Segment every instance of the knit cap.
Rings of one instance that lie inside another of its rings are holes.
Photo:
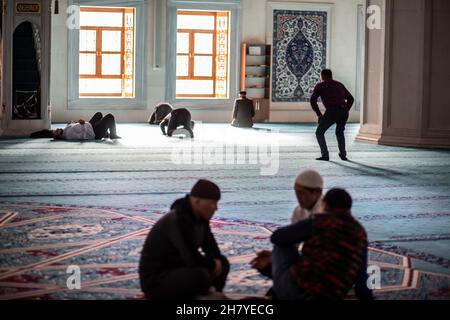
[[[309,188],[316,189],[323,189],[323,180],[321,176],[317,171],[311,170],[305,170],[298,175],[294,184]]]
[[[212,182],[207,180],[201,179],[194,185],[191,191],[190,196],[199,198],[203,199],[214,200],[219,201],[221,197],[220,189],[219,188],[216,184]]]

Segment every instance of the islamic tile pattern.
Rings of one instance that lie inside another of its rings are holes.
[[[327,45],[327,30],[328,16],[327,12],[311,11],[274,10],[273,41],[273,64],[274,68],[272,82],[272,100],[275,102],[301,102],[308,101],[316,84],[320,81],[320,71],[326,67]]]

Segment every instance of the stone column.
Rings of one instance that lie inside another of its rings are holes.
[[[450,89],[448,85],[450,81],[450,38],[447,33],[450,28],[450,0],[368,0],[366,5],[379,5],[382,9],[382,30],[366,30],[366,44],[364,94],[361,128],[356,140],[396,146],[442,148],[450,148]]]

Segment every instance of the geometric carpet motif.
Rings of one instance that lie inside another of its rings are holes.
[[[379,299],[449,299],[450,247],[450,151],[392,147],[355,142],[360,125],[349,124],[345,131],[350,162],[339,161],[336,139],[332,129],[327,135],[331,158],[330,162],[315,162],[318,151],[314,124],[256,124],[255,129],[245,130],[222,124],[197,124],[195,139],[170,139],[162,135],[158,127],[145,124],[118,124],[118,131],[123,139],[115,141],[89,142],[54,141],[50,139],[0,139],[0,294],[2,299],[138,299],[142,297],[136,273],[140,251],[149,228],[165,213],[174,200],[183,197],[198,179],[208,178],[220,185],[222,196],[212,226],[219,245],[232,263],[226,292],[235,295],[263,295],[271,283],[249,268],[248,263],[257,250],[271,248],[268,237],[277,227],[290,223],[290,216],[297,203],[293,187],[294,178],[302,170],[313,168],[324,177],[324,193],[333,187],[346,188],[353,198],[352,214],[366,229],[370,245],[370,261],[381,268],[382,290],[375,292]],[[66,271],[71,264],[81,267],[82,290],[67,290],[66,280],[70,275]],[[230,163],[211,161],[210,150],[225,150],[229,145],[237,147]],[[204,163],[180,163],[172,156],[185,148],[195,156],[205,154]],[[279,169],[272,175],[262,175],[263,168]],[[277,142],[277,149],[267,148],[271,141]],[[259,158],[257,164],[249,162],[256,154]],[[247,160],[242,163],[236,162],[242,157]]]
[[[327,47],[327,32],[328,16],[327,12],[316,11],[273,10],[273,60],[274,70],[272,84],[272,101],[277,102],[301,102],[308,101],[316,84],[320,81],[320,72],[326,67]]]
[[[0,299],[142,299],[137,272],[140,251],[146,236],[150,229],[162,215],[108,209],[59,206],[51,205],[35,205],[27,203],[3,204],[0,214],[0,234],[2,241],[0,248]],[[275,225],[257,224],[246,221],[227,221],[213,220],[211,226],[223,253],[228,256],[231,264],[231,270],[225,291],[235,297],[250,295],[264,295],[270,286],[270,281],[259,274],[249,267],[249,262],[254,256],[255,250],[270,248],[268,240]],[[411,268],[411,260],[407,257],[375,248],[370,248],[369,263],[380,267],[383,276],[381,280],[381,290],[376,290],[375,294],[378,299],[450,299],[450,275],[420,271]],[[69,290],[66,283],[69,276],[66,272],[68,267],[77,265],[81,269],[82,288]]]

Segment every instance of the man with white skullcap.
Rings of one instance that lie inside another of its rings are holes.
[[[295,181],[295,186],[294,186],[297,199],[299,204],[294,210],[291,220],[292,224],[299,222],[301,220],[309,218],[313,214],[318,213],[320,210],[321,201],[323,186],[323,179],[319,173],[313,170],[305,170],[298,175]]]
[[[296,177],[294,188],[298,202],[298,206],[294,210],[291,219],[292,225],[302,220],[309,219],[311,215],[320,213],[322,192],[323,188],[323,179],[319,173],[313,170],[305,170]],[[272,251],[264,250],[257,253],[257,256],[251,262],[251,266],[265,276],[271,277],[272,270],[271,266],[272,258]],[[268,295],[272,295],[273,291],[269,291]]]

